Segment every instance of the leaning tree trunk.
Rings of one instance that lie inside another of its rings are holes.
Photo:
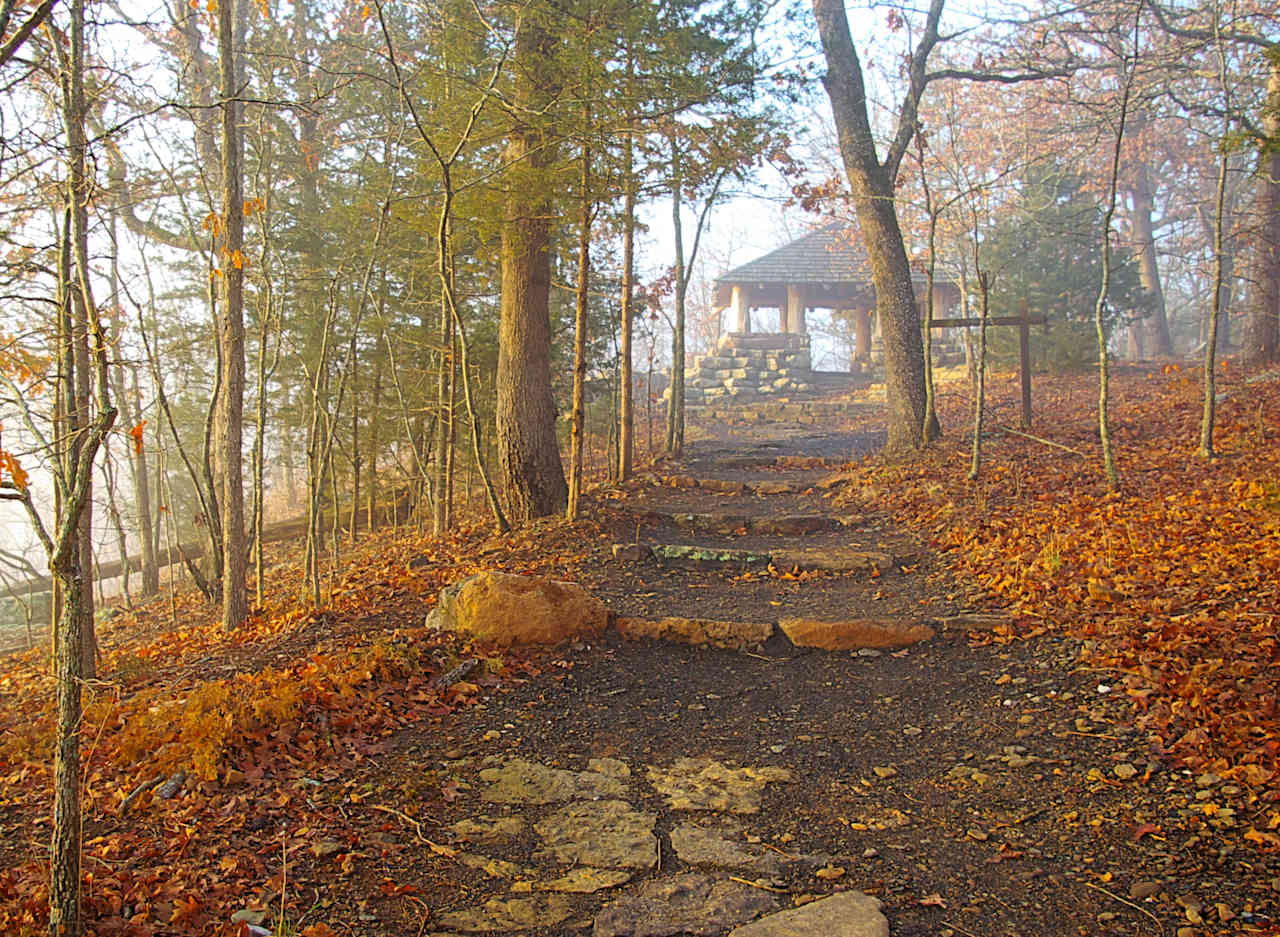
[[[1246,359],[1259,365],[1275,362],[1280,356],[1280,55],[1273,51],[1262,122],[1265,138],[1257,172],[1257,191],[1255,205],[1257,229],[1255,255],[1244,347]]]
[[[550,363],[551,335],[549,312],[551,207],[543,172],[551,161],[547,139],[540,128],[527,124],[513,130],[506,148],[506,165],[520,167],[508,193],[501,240],[501,294],[496,413],[497,456],[509,520],[517,523],[565,511],[568,492],[556,436],[556,408],[552,392]],[[552,90],[547,65],[555,40],[544,26],[527,18],[538,14],[534,10],[518,27],[515,46],[516,102],[520,113],[536,113],[550,104]]]
[[[897,163],[891,158],[880,162],[868,115],[865,88],[861,68],[854,50],[843,0],[812,0],[828,68],[823,81],[832,105],[842,159],[852,191],[857,219],[867,252],[876,295],[876,313],[880,318],[885,357],[886,393],[889,407],[887,453],[900,455],[922,448],[926,399],[924,357],[918,310],[914,298],[910,268],[896,210],[894,185]],[[932,34],[936,42],[936,15],[940,10],[931,10]],[[929,50],[922,44],[916,56]]]

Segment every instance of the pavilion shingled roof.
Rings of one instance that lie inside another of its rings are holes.
[[[836,285],[841,284],[870,284],[870,272],[865,250],[856,229],[842,222],[832,222],[756,259],[723,274],[715,280],[718,287],[726,287],[735,283]],[[923,283],[923,277],[913,270],[913,278]]]

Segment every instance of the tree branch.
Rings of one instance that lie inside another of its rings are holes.
[[[0,47],[0,67],[4,66],[18,51],[48,16],[57,0],[44,0],[18,28]]]

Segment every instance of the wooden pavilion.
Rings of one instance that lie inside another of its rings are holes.
[[[837,316],[851,320],[854,331],[854,362],[867,362],[872,356],[875,294],[866,253],[856,228],[838,221],[821,227],[716,279],[714,299],[719,308],[730,310],[732,335],[752,333],[752,312],[762,308],[776,308],[779,312],[779,333],[807,335],[806,312],[811,309],[829,308]],[[959,290],[951,283],[934,283],[934,316],[948,316],[959,300]],[[923,313],[923,295],[927,282],[925,274],[913,271],[913,285]]]

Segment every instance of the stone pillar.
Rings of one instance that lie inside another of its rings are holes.
[[[858,309],[852,312],[855,335],[855,360],[863,362],[870,360],[872,336],[872,318],[870,310]]]
[[[741,333],[747,333],[751,332],[750,313],[750,308],[746,305],[741,285],[732,285],[731,309],[734,319],[734,331]]]
[[[789,285],[787,288],[786,305],[784,312],[784,324],[781,331],[798,334],[806,334],[805,313],[805,299],[803,287]]]

